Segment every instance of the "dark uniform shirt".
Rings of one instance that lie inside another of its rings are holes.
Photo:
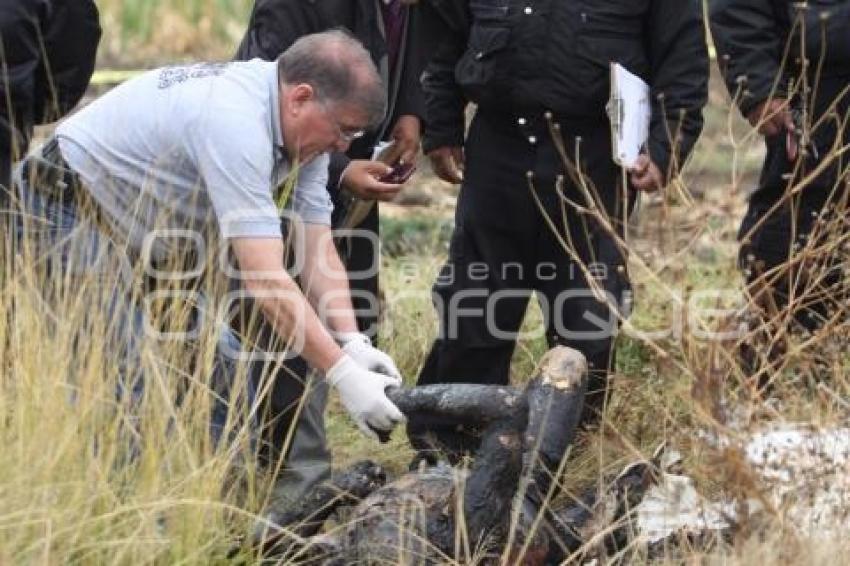
[[[426,151],[444,145],[461,145],[463,138],[463,107],[470,100],[485,108],[511,112],[548,110],[565,119],[604,118],[604,108],[609,96],[609,62],[618,62],[647,81],[652,88],[653,108],[649,147],[650,155],[662,171],[668,170],[675,139],[679,162],[689,153],[702,128],[701,110],[707,97],[708,60],[701,5],[697,0],[591,0],[566,2],[554,0],[431,0],[429,10],[433,34],[444,37],[423,79],[427,112]]]
[[[790,177],[793,184],[800,184],[811,171],[820,170],[819,174],[807,180],[801,195],[803,206],[815,210],[821,207],[843,175],[844,159],[822,159],[831,153],[834,144],[845,145],[850,137],[845,120],[823,119],[829,112],[845,117],[850,100],[847,87],[850,82],[850,0],[819,0],[807,2],[805,8],[790,0],[715,0],[710,4],[711,28],[717,50],[720,69],[732,98],[746,117],[762,102],[769,98],[791,98],[791,106],[797,118],[798,134],[805,131],[803,165],[794,172],[794,165],[786,156],[786,132],[766,138],[767,153],[758,188],[752,198],[764,208],[769,208],[787,192]]]
[[[799,11],[794,6],[800,3],[790,0],[714,0],[710,3],[712,32],[722,73],[729,89],[744,115],[749,114],[756,105],[771,95],[786,96],[787,80],[800,73],[803,58],[809,58],[810,79],[850,76],[850,0],[817,0],[808,2],[806,8]],[[786,46],[789,55],[784,58]]]

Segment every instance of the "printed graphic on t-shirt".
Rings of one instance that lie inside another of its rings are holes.
[[[218,76],[222,74],[229,63],[216,62],[218,63],[199,63],[191,65],[166,67],[160,71],[158,86],[159,89],[166,89],[176,84],[183,83],[190,79],[204,78],[214,76]]]

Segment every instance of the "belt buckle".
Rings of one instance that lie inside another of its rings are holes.
[[[59,151],[58,143],[54,137],[36,152],[29,155],[22,161],[20,182],[24,183],[33,190],[57,199],[65,198],[70,185],[66,181],[66,176],[69,171]]]

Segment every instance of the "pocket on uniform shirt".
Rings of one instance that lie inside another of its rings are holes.
[[[458,84],[474,101],[480,101],[480,96],[499,82],[500,78],[505,71],[504,64],[500,65],[499,54],[506,49],[509,43],[511,32],[507,22],[506,11],[504,16],[492,17],[497,11],[490,8],[481,11],[489,15],[481,21],[476,17],[471,28],[466,50],[459,60],[455,68],[455,76]]]

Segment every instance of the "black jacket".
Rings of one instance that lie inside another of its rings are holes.
[[[711,26],[721,70],[731,94],[744,116],[748,116],[759,103],[771,97],[791,97],[791,104],[797,111],[808,144],[800,163],[787,159],[786,133],[765,137],[766,154],[757,190],[751,197],[751,215],[758,216],[788,195],[788,187],[806,188],[800,193],[800,210],[819,210],[832,194],[844,194],[840,189],[847,161],[827,157],[835,147],[850,143],[850,130],[844,120],[823,119],[826,114],[847,115],[850,98],[846,90],[850,81],[850,0],[809,0],[807,8],[799,13],[790,0],[713,0],[710,14]],[[807,78],[810,90],[805,97],[800,96],[802,78]],[[790,80],[794,82],[793,93],[788,93]]]
[[[249,26],[235,57],[239,61],[258,57],[267,60],[273,60],[301,36],[340,27],[346,28],[365,45],[376,65],[386,75],[386,44],[383,36],[381,16],[376,0],[256,0]],[[353,143],[346,156],[357,159],[370,157],[375,143],[387,137],[399,116],[406,115],[424,116],[424,105],[419,80],[423,65],[424,52],[420,50],[418,18],[409,18],[395,77],[386,76],[389,95],[389,112],[384,122],[379,128]],[[337,154],[332,157],[331,176],[340,173],[348,161],[345,155]]]
[[[698,0],[465,0],[429,0],[424,15],[431,35],[443,38],[423,77],[428,127],[424,146],[426,150],[447,145],[461,145],[463,138],[463,110],[468,100],[502,112],[549,110],[562,117],[603,119],[610,88],[609,62],[617,61],[652,85],[653,104],[649,153],[661,170],[667,172],[675,139],[679,165],[689,153],[702,128],[701,110],[707,98],[708,60],[701,6]]]
[[[718,53],[720,68],[730,92],[744,115],[748,115],[757,104],[774,95],[783,96],[787,94],[788,80],[801,72],[800,62],[804,54],[810,61],[808,67],[813,79],[817,72],[821,77],[850,76],[850,0],[809,0],[807,9],[798,13],[792,0],[711,0],[710,5],[710,17],[712,34]],[[787,45],[788,57],[783,57]]]
[[[25,151],[34,125],[56,120],[71,110],[84,94],[94,69],[97,48],[101,34],[98,11],[93,0],[0,0],[0,35],[5,59],[0,67],[0,151],[9,151],[13,138],[20,151]]]

